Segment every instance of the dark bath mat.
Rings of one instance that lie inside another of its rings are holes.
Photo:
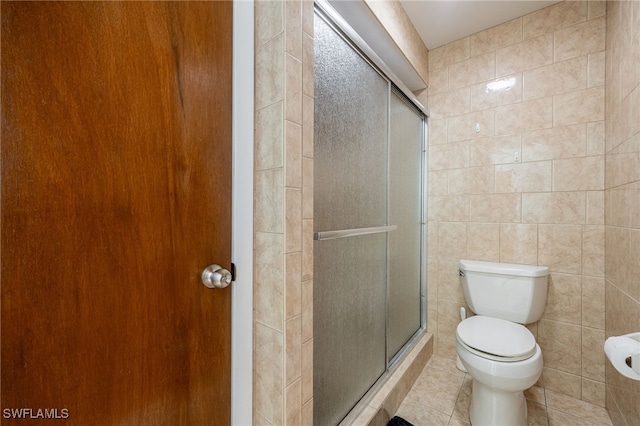
[[[396,416],[393,416],[387,424],[387,426],[413,426],[411,423],[400,417]]]

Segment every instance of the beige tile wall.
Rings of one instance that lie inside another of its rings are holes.
[[[313,354],[312,311],[313,277],[312,257],[313,179],[313,1],[290,1],[269,0],[255,2],[255,109],[254,280],[254,424],[289,425],[312,424],[313,412]]]
[[[543,321],[531,326],[549,358],[540,384],[600,405],[604,404],[604,360],[600,352],[586,349],[600,347],[604,338],[604,267],[605,180],[606,184],[606,223],[607,333],[622,333],[627,325],[640,322],[637,269],[640,187],[638,56],[638,2],[611,2],[607,25],[607,97],[604,109],[605,56],[604,52],[605,2],[569,2],[556,5],[431,51],[429,104],[432,110],[429,185],[429,328],[438,338],[438,352],[448,357],[454,354],[451,337],[458,321],[457,312],[463,300],[454,275],[459,257],[514,262],[549,264],[553,268],[549,302]],[[254,408],[256,424],[310,423],[312,416],[312,328],[313,28],[311,1],[256,1],[256,20],[255,301]],[[607,404],[616,424],[638,419],[638,390],[618,383],[607,369]],[[514,76],[515,84],[511,91],[486,93],[486,82]],[[565,356],[568,343],[581,349]],[[607,121],[605,154],[604,111]]]
[[[605,214],[606,257],[605,266],[606,292],[606,337],[640,331],[640,1],[616,1],[607,3],[606,101]],[[606,406],[615,425],[640,425],[640,382],[635,382],[621,376],[606,362]]]
[[[548,265],[551,271],[547,308],[540,322],[529,326],[543,350],[545,365],[539,385],[604,407],[605,401],[605,362],[602,347],[605,336],[605,237],[604,216],[605,160],[605,43],[606,3],[599,1],[565,1],[430,51],[428,104],[431,113],[429,146],[428,259],[429,275],[428,328],[436,337],[436,354],[455,358],[455,332],[464,298],[458,281],[457,260],[464,258],[479,260]],[[638,140],[636,136],[634,160],[620,158],[619,167],[638,167]],[[491,90],[490,83],[510,83],[510,90]],[[620,244],[640,244],[640,240],[627,237]],[[630,187],[628,197],[618,203],[632,203]]]

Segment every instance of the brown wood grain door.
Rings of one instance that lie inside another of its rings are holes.
[[[231,106],[232,2],[217,1],[189,2],[1,2],[1,78],[2,82],[1,201],[1,405],[2,424],[29,424],[15,416],[65,418],[68,425],[222,425],[230,423],[230,288],[211,290],[200,284],[201,270],[213,262],[229,269],[231,248]]]

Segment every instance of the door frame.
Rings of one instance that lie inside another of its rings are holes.
[[[233,0],[233,55],[232,76],[233,82],[232,109],[232,261],[238,270],[236,280],[232,285],[231,370],[231,425],[253,425],[253,389],[252,385],[253,369],[253,161],[254,137],[253,133],[254,99],[254,0]]]

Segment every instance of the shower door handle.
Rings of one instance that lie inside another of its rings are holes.
[[[318,232],[314,233],[314,240],[325,240],[349,237],[373,234],[381,233],[385,233],[393,231],[397,229],[397,225],[389,225],[387,226],[382,226],[361,228],[347,229],[343,230],[327,231]]]

